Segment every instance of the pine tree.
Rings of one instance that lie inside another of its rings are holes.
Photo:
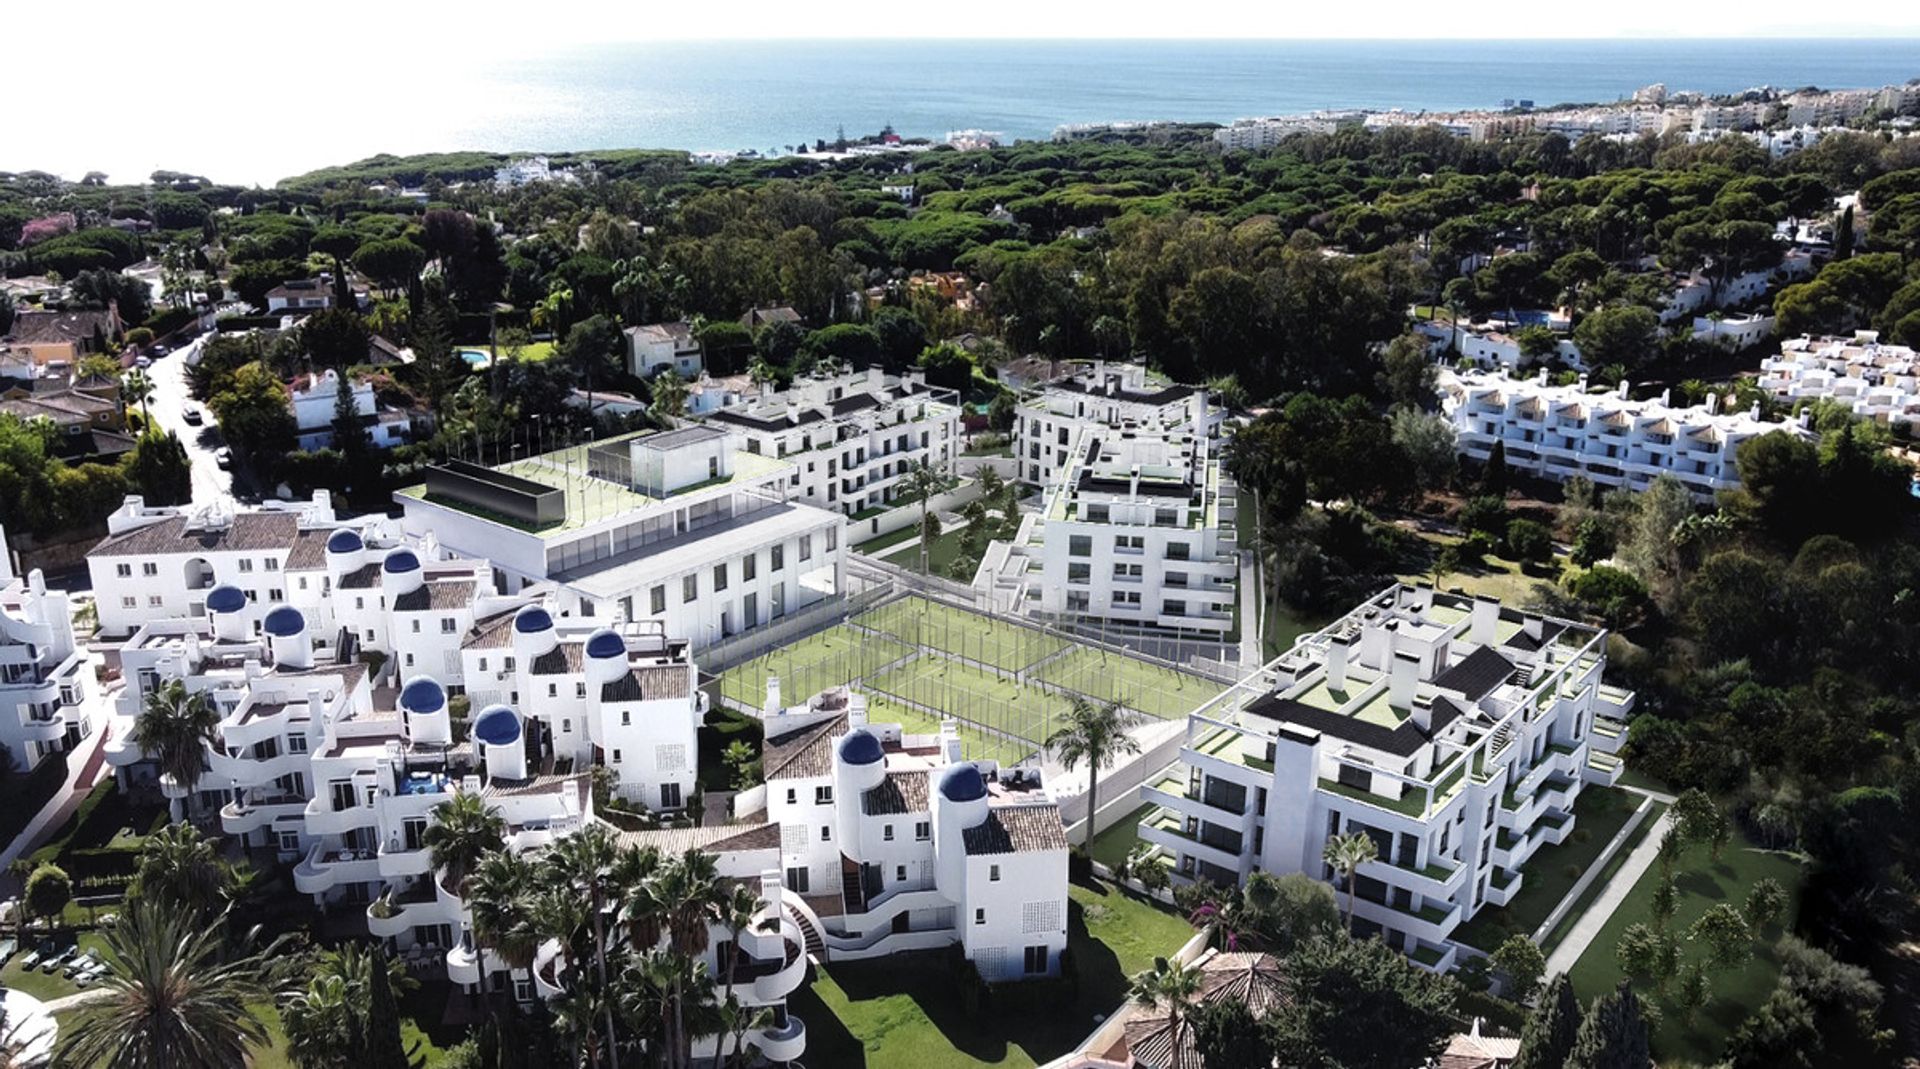
[[[1837,262],[1849,259],[1852,254],[1854,246],[1854,208],[1850,206],[1843,211],[1834,235],[1833,250],[1833,260]]]
[[[1550,982],[1524,1024],[1521,1035],[1519,1055],[1511,1069],[1559,1069],[1566,1064],[1582,1023],[1582,1017],[1579,1003],[1565,974],[1557,974]]]
[[[1504,441],[1496,440],[1492,448],[1482,474],[1482,494],[1504,499],[1508,486],[1508,473]]]
[[[1615,991],[1595,999],[1580,1026],[1565,1063],[1566,1069],[1652,1069],[1647,1026],[1630,985],[1623,981]]]
[[[333,446],[348,457],[357,459],[367,451],[369,444],[368,434],[357,409],[351,375],[344,369],[336,370],[337,386],[333,423]]]
[[[410,1063],[403,1044],[398,1007],[389,977],[389,961],[384,952],[375,950],[371,956],[369,984],[369,1003],[366,1027],[366,1062],[363,1069],[410,1069]]]

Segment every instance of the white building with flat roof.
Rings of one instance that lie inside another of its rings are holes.
[[[1858,416],[1884,423],[1912,423],[1920,419],[1920,359],[1911,347],[1879,343],[1877,331],[1860,331],[1849,337],[1801,337],[1782,341],[1779,355],[1762,359],[1758,387],[1785,402],[1826,398],[1846,405]]]
[[[75,638],[72,601],[66,592],[48,588],[43,575],[37,568],[23,577],[10,578],[4,532],[0,532],[0,591],[0,740],[16,774],[31,772],[46,756],[75,748],[95,732],[94,669],[85,648]]]
[[[1625,382],[1605,392],[1589,392],[1584,375],[1574,385],[1550,386],[1544,369],[1536,378],[1518,379],[1501,372],[1445,370],[1440,373],[1441,410],[1455,426],[1457,452],[1480,463],[1489,460],[1495,441],[1503,443],[1506,462],[1511,469],[1560,482],[1579,474],[1601,487],[1646,490],[1660,475],[1672,475],[1701,501],[1740,484],[1736,456],[1740,443],[1766,433],[1807,434],[1802,423],[1765,422],[1757,412],[1720,412],[1718,394],[1709,394],[1704,404],[1683,407],[1670,404],[1667,397],[1641,401],[1629,399]]]
[[[794,498],[816,507],[851,515],[883,509],[904,491],[907,474],[923,462],[938,471],[947,471],[960,450],[961,408],[954,390],[930,388],[920,372],[896,378],[873,366],[862,371],[832,373],[798,378],[788,390],[767,394],[708,415],[707,421],[739,439],[749,454],[780,459],[791,466],[786,488]]]
[[[454,461],[428,469],[425,484],[396,492],[401,531],[417,540],[431,534],[445,549],[492,562],[498,588],[507,594],[544,580],[554,582],[559,612],[604,620],[653,620],[698,647],[776,619],[842,591],[844,516],[795,500],[792,461],[744,451],[737,438],[716,425],[694,425],[667,432],[642,432],[563,449],[492,467]]]
[[[1156,806],[1138,829],[1177,880],[1238,884],[1254,871],[1345,880],[1321,859],[1327,838],[1336,834],[1365,834],[1375,842],[1379,858],[1359,866],[1355,885],[1357,934],[1376,934],[1423,966],[1444,973],[1460,960],[1455,931],[1483,908],[1509,903],[1525,884],[1529,859],[1542,845],[1562,843],[1576,831],[1575,802],[1586,788],[1616,784],[1632,693],[1604,684],[1605,630],[1506,608],[1494,599],[1439,593],[1426,584],[1388,588],[1316,634],[1304,637],[1255,676],[1189,716],[1180,762],[1141,791]]]

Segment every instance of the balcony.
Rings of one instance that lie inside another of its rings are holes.
[[[1485,904],[1496,906],[1505,906],[1511,903],[1518,895],[1524,883],[1524,872],[1515,872],[1507,873],[1496,867],[1488,882],[1485,897]]]
[[[1589,753],[1586,765],[1580,773],[1585,782],[1611,787],[1617,784],[1624,770],[1623,762],[1616,754],[1595,751]]]
[[[380,877],[379,864],[373,851],[329,848],[323,843],[316,843],[295,869],[293,874],[296,890],[304,894],[321,894],[337,886],[377,881]]]
[[[300,817],[304,812],[307,800],[303,795],[285,794],[266,794],[227,803],[220,811],[222,830],[230,835],[242,835],[270,826],[279,820]]]
[[[768,1063],[782,1064],[797,1061],[804,1054],[806,1046],[806,1035],[804,1023],[798,1016],[787,1013],[784,1022],[778,1022],[752,1035],[750,1041]]]
[[[781,941],[782,957],[763,961],[751,960],[744,962],[734,972],[735,984],[750,984],[750,1003],[768,1005],[780,1002],[797,989],[804,980],[807,967],[804,935],[791,917],[781,916],[776,919]]]
[[[1431,897],[1446,897],[1451,895],[1460,875],[1465,871],[1464,867],[1447,859],[1438,859],[1423,866],[1407,861],[1374,860],[1362,866],[1360,872],[1375,879]]]
[[[367,906],[367,921],[370,934],[382,938],[397,936],[417,926],[450,922],[458,918],[458,909],[450,911],[444,908],[431,881],[420,881],[403,892],[395,892],[391,886],[378,898]]]
[[[1617,754],[1627,740],[1627,725],[1620,721],[1597,716],[1592,723],[1591,743],[1594,750],[1606,754]]]
[[[304,811],[307,833],[315,835],[337,835],[359,828],[374,826],[377,818],[372,806],[353,804],[336,808],[333,799],[328,795],[322,795],[311,799]]]
[[[378,852],[378,865],[381,876],[391,879],[400,877],[424,875],[430,870],[429,851],[419,846],[409,847],[402,841],[382,845]]]
[[[481,953],[472,943],[470,934],[446,953],[446,958],[448,978],[450,982],[466,985],[479,984],[482,978]],[[536,971],[536,987],[540,973]]]

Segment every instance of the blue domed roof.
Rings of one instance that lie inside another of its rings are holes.
[[[206,608],[211,613],[229,613],[241,611],[247,604],[245,592],[237,586],[223,584],[210,589],[206,601]]]
[[[970,802],[986,798],[987,786],[976,765],[969,762],[953,766],[941,778],[939,788],[942,795],[951,802]]]
[[[593,658],[624,658],[626,654],[625,642],[618,634],[610,630],[600,630],[590,635],[585,644],[586,655]]]
[[[300,634],[305,628],[305,620],[301,613],[293,607],[284,605],[275,608],[265,616],[262,627],[268,635],[276,637],[290,637]]]
[[[855,728],[839,744],[838,751],[841,759],[852,765],[869,765],[884,760],[884,754],[882,746],[878,738],[864,728]]]
[[[420,676],[406,683],[401,692],[399,699],[400,706],[409,713],[422,714],[436,713],[445,706],[446,698],[444,689],[439,682],[430,677]]]
[[[511,744],[521,739],[521,723],[513,709],[503,703],[488,707],[478,716],[472,728],[473,736],[488,745],[499,746]]]
[[[416,571],[420,569],[420,561],[416,554],[407,549],[400,548],[392,551],[385,557],[383,564],[383,570],[388,573],[399,573]]]
[[[543,608],[536,606],[529,606],[520,610],[514,620],[514,628],[519,633],[533,633],[552,629],[554,625],[551,615]]]
[[[364,544],[361,538],[355,531],[342,528],[330,535],[326,543],[326,552],[342,554],[357,552],[363,548]]]

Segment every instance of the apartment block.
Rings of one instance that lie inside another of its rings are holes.
[[[1424,584],[1389,587],[1270,663],[1256,680],[1189,715],[1180,762],[1141,791],[1156,807],[1139,828],[1177,880],[1236,883],[1258,870],[1344,880],[1321,860],[1326,840],[1336,834],[1366,834],[1378,847],[1378,859],[1359,866],[1355,884],[1357,924],[1431,969],[1447,971],[1457,959],[1456,928],[1483,908],[1510,903],[1526,882],[1528,861],[1543,844],[1564,842],[1575,829],[1574,801],[1591,785],[1613,785],[1623,771],[1618,754],[1635,695],[1603,682],[1606,632],[1591,626],[1506,608],[1496,600],[1436,592]]]
[[[1158,383],[1140,365],[1096,363],[1088,370],[1050,382],[1022,398],[1016,408],[1013,441],[1019,479],[1043,487],[1052,485],[1076,458],[1075,440],[1090,433],[1105,433],[1124,428],[1175,433],[1210,439],[1220,437],[1226,418],[1225,409],[1211,403],[1205,387]]]
[[[401,533],[493,564],[498,589],[511,593],[543,581],[555,583],[557,612],[592,619],[655,622],[698,647],[768,622],[842,591],[844,516],[794,499],[793,462],[744,450],[737,438],[719,425],[701,424],[663,432],[644,432],[556,450],[492,467],[456,460],[428,469],[424,483],[395,493]]]
[[[857,959],[958,945],[989,982],[1057,975],[1067,936],[1067,843],[1060,811],[1037,769],[1003,767],[994,761],[965,761],[954,722],[946,720],[939,735],[908,735],[899,724],[870,722],[865,696],[841,688],[818,694],[799,706],[781,707],[777,679],[770,683],[763,762],[768,819],[780,828],[780,862],[808,937],[827,960]]]
[[[850,515],[880,511],[906,491],[907,473],[922,463],[945,472],[960,449],[961,406],[954,390],[929,388],[920,372],[896,378],[875,367],[859,372],[825,374],[797,379],[790,389],[717,411],[706,418],[741,439],[750,455],[776,458],[791,465],[785,488],[798,502]]]
[[[0,741],[16,775],[32,771],[49,755],[75,748],[95,732],[94,671],[86,650],[75,641],[72,601],[66,592],[48,588],[43,575],[37,568],[23,577],[10,578],[4,535],[0,534],[0,606]]]
[[[1457,452],[1479,462],[1489,459],[1495,442],[1503,443],[1508,468],[1560,482],[1580,474],[1601,487],[1645,490],[1661,475],[1672,475],[1701,501],[1739,484],[1736,454],[1742,442],[1766,433],[1807,434],[1804,425],[1763,421],[1756,409],[1742,413],[1720,413],[1716,394],[1697,406],[1673,406],[1665,392],[1659,399],[1631,400],[1626,382],[1604,392],[1589,392],[1584,375],[1573,385],[1549,386],[1546,371],[1531,379],[1516,379],[1502,372],[1443,370],[1440,376],[1441,410],[1455,426]]]
[[[1859,417],[1886,423],[1912,423],[1920,419],[1920,359],[1911,347],[1879,343],[1877,332],[1861,331],[1849,337],[1801,337],[1782,341],[1779,355],[1762,359],[1758,387],[1786,403],[1823,398],[1845,404]]]

